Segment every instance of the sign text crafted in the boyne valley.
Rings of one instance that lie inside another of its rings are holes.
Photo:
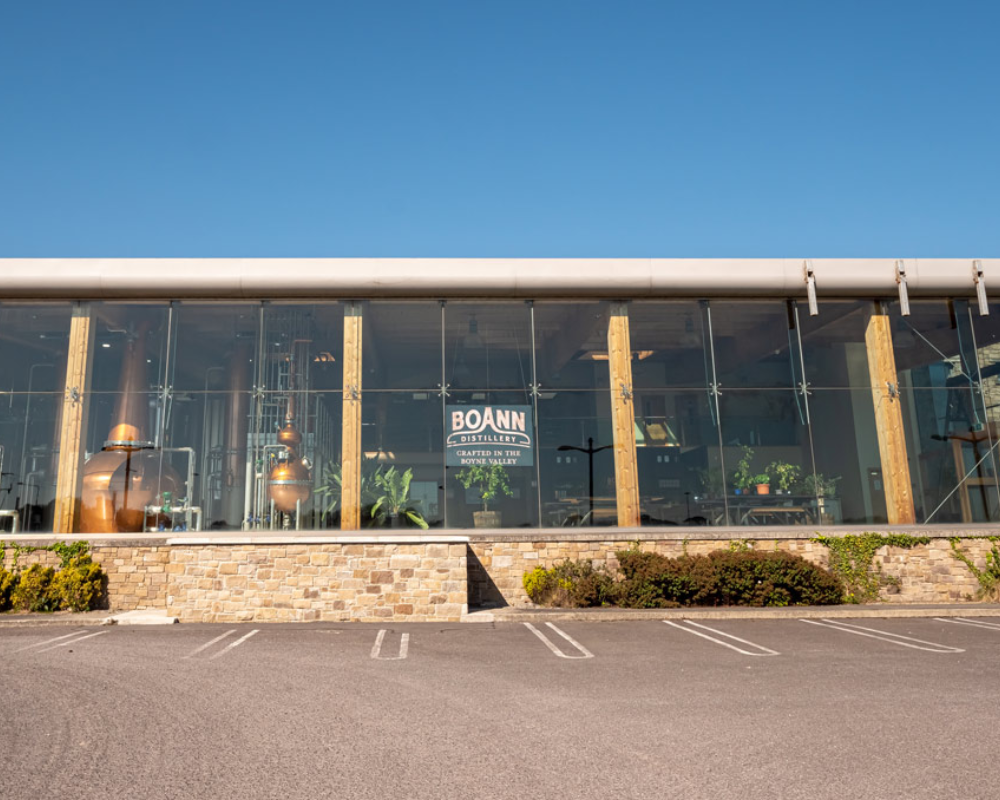
[[[500,464],[504,466],[533,466],[533,427],[531,406],[450,406],[446,407],[447,428],[446,437],[447,466],[459,466]]]

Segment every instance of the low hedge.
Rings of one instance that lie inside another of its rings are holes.
[[[22,569],[15,562],[10,569],[5,568],[0,560],[0,612],[9,610],[37,612],[48,612],[60,610],[85,611],[98,608],[103,601],[106,592],[107,576],[103,571],[78,544],[58,550],[62,563],[58,571],[52,567],[35,564]]]
[[[582,562],[566,561],[550,569],[539,567],[524,575],[524,586],[531,600],[540,605],[579,607],[610,605],[631,608],[664,608],[694,606],[775,606],[840,604],[844,593],[840,580],[831,573],[797,556],[782,552],[738,551],[720,550],[704,556],[682,556],[677,559],[633,549],[616,553],[620,567],[617,573]]]

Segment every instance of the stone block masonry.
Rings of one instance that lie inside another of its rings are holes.
[[[827,567],[829,552],[824,545],[811,541],[816,532],[767,529],[705,529],[681,531],[597,529],[583,532],[499,531],[462,535],[324,536],[313,534],[215,538],[95,535],[87,537],[93,557],[108,574],[108,606],[115,611],[162,609],[188,622],[344,621],[387,622],[460,620],[469,607],[531,606],[522,584],[523,575],[538,565],[549,567],[566,559],[588,559],[598,566],[617,567],[616,552],[637,543],[644,549],[672,556],[702,554],[728,547],[731,541],[742,541],[752,548],[788,551]],[[876,552],[875,562],[889,581],[880,600],[892,603],[948,603],[974,600],[980,585],[965,564],[953,558],[948,538],[952,530],[910,528],[899,532],[931,537],[931,542],[908,549],[885,547]],[[981,569],[992,543],[980,538],[963,538],[962,549]],[[38,563],[59,567],[56,554],[38,550],[19,554],[20,566]],[[23,547],[44,547],[68,537],[21,535],[14,540]],[[962,530],[963,537],[992,535],[990,530]],[[861,533],[840,528],[825,535]],[[5,562],[10,567],[14,548],[7,547]]]
[[[590,560],[595,567],[618,568],[616,553],[638,543],[641,549],[672,557],[685,554],[700,555],[728,547],[731,541],[741,541],[758,550],[779,550],[798,555],[813,563],[827,568],[829,552],[825,545],[811,541],[817,534],[811,531],[742,528],[689,531],[636,530],[583,533],[498,533],[490,535],[473,535],[470,542],[469,607],[529,607],[533,605],[523,589],[523,575],[540,565],[547,568],[565,560]],[[980,586],[967,566],[952,556],[949,537],[955,535],[968,537],[994,535],[990,530],[944,531],[937,529],[908,529],[896,531],[931,538],[930,543],[909,548],[883,547],[876,552],[874,563],[888,580],[879,601],[893,603],[947,603],[972,601]],[[984,539],[966,538],[962,542],[963,549],[981,569],[992,544]],[[839,535],[864,531],[825,530],[824,535]]]
[[[461,536],[423,542],[358,540],[308,541],[301,539],[250,540],[231,544],[218,540],[172,541],[166,608],[183,622],[353,621],[368,622],[415,621],[458,621],[467,610],[467,545]]]

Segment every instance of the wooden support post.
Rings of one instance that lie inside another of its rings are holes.
[[[627,305],[624,301],[611,304],[608,334],[608,343],[611,401],[618,521],[619,527],[636,527],[641,524],[634,426],[634,407],[632,393],[631,354]]]
[[[869,317],[866,330],[867,354],[883,480],[885,491],[888,523],[894,525],[915,523],[915,512],[898,387],[898,381],[892,344],[890,319],[883,304],[876,302]]]
[[[58,468],[53,526],[53,532],[60,534],[70,534],[78,532],[85,429],[88,421],[91,370],[94,340],[94,326],[89,303],[80,303],[74,307],[71,319],[63,402],[59,438]]]
[[[345,310],[344,325],[343,358],[342,448],[341,465],[342,475],[341,498],[341,531],[359,530],[361,523],[360,488],[363,453],[361,447],[362,413],[362,365],[363,361],[362,342],[362,306],[354,302]]]

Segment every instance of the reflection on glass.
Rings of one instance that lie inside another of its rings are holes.
[[[93,381],[86,460],[83,466],[79,524],[81,533],[128,533],[145,531],[148,527],[149,510],[166,491],[173,496],[182,489],[182,478],[165,460],[162,450],[162,429],[166,399],[164,376],[167,360],[169,307],[160,305],[102,303],[93,305],[95,344],[93,360]]]
[[[606,301],[581,301],[567,302],[534,302],[534,316],[537,381],[543,389],[592,389],[609,387],[609,378],[607,345],[610,304]]]
[[[171,310],[171,331],[173,339],[167,384],[175,391],[231,391],[234,382],[248,388],[252,382],[259,335],[260,304],[173,303]],[[252,377],[249,382],[242,377],[244,372]]]
[[[943,389],[914,389],[901,392],[904,425],[917,520],[926,523],[969,523],[998,520],[997,476],[992,455],[994,447],[990,440],[988,427],[981,422],[983,413],[979,393],[957,387]]]
[[[815,490],[822,508],[817,525],[886,523],[886,504],[871,389],[847,390],[816,389],[808,396],[816,467]]]
[[[788,303],[771,301],[749,302],[714,301],[710,303],[711,324],[717,381],[723,388],[789,388],[799,385],[802,380],[802,371],[797,332],[794,327],[794,310]]]
[[[635,396],[635,430],[642,525],[704,525],[721,523],[723,515],[716,513],[720,508],[724,511],[725,486],[720,458],[719,435],[713,398],[704,391],[640,391]]]
[[[59,436],[63,395],[53,393],[39,394],[18,393],[4,397],[0,407],[0,531],[52,531],[52,524],[58,462]]]
[[[796,318],[800,335],[806,379],[812,388],[864,388],[870,386],[866,341],[866,330],[869,316],[874,304],[870,301],[824,301],[820,315],[809,316],[806,307],[796,306]]]
[[[711,353],[706,345],[709,341],[707,303],[692,301],[634,302],[628,306],[633,384],[637,389],[648,388],[675,387],[704,388],[712,383]]]
[[[822,523],[821,512],[816,501],[815,479],[807,425],[808,419],[804,396],[793,390],[734,390],[723,392],[720,398],[720,421],[724,446],[723,461],[726,470],[728,517],[730,524],[747,525],[813,525]],[[727,512],[716,505],[705,514],[714,513],[716,520]]]
[[[64,378],[71,312],[70,304],[5,304],[0,304],[0,365],[2,369],[0,392],[61,392]]]
[[[57,471],[60,429],[71,308],[70,304],[12,304],[0,304],[0,468],[0,531],[51,531]]]
[[[543,388],[537,402],[539,438],[538,449],[542,526],[617,525],[617,504],[614,461],[610,399],[608,391],[585,392],[581,391],[546,392]]]
[[[373,301],[362,303],[363,385],[364,390],[387,389],[439,389],[442,383],[442,303],[433,301]]]
[[[528,388],[532,381],[531,306],[523,302],[499,303],[473,303],[450,301],[445,305],[445,381],[453,390],[474,389]]]
[[[365,392],[362,414],[362,448],[365,461],[362,466],[362,527],[421,528],[421,520],[431,528],[444,523],[444,496],[443,423],[441,399],[438,393],[423,391]]]
[[[170,306],[163,304],[93,303],[92,307],[94,336],[91,387],[92,392],[122,392],[123,374],[135,379],[135,392],[156,391],[162,389],[167,360]],[[142,351],[140,361],[132,364],[133,354],[137,348]]]

